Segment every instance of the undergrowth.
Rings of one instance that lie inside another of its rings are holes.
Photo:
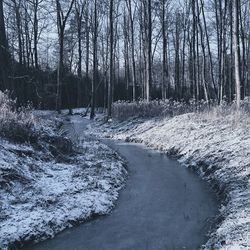
[[[38,135],[38,131],[36,128],[36,122],[34,117],[31,111],[31,105],[27,105],[26,107],[17,107],[15,100],[11,99],[8,93],[4,93],[0,91],[0,136],[15,142],[21,143],[26,142],[33,142],[37,141]]]
[[[65,162],[69,161],[69,156],[74,153],[73,142],[62,134],[58,133],[63,122],[59,119],[55,119],[50,121],[48,118],[39,117],[33,115],[31,105],[27,105],[26,107],[17,107],[15,100],[11,99],[8,93],[4,93],[0,91],[0,137],[1,137],[11,142],[18,143],[29,143],[37,150],[44,151],[44,158],[50,159],[50,160],[54,159],[59,162]]]
[[[150,118],[157,117],[172,117],[183,114],[192,112],[199,113],[203,113],[207,112],[211,113],[215,115],[226,115],[236,111],[236,106],[234,102],[229,105],[225,100],[219,105],[214,101],[207,102],[203,101],[196,102],[195,100],[190,100],[189,102],[181,101],[170,100],[153,100],[149,102],[142,100],[135,102],[119,101],[114,103],[112,108],[113,110],[113,117],[119,120],[125,120],[132,117]],[[250,113],[250,96],[241,101],[241,107],[240,112],[246,113]]]

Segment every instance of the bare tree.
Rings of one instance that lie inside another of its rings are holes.
[[[236,91],[236,104],[238,109],[240,108],[241,92],[241,87],[240,68],[240,53],[239,34],[239,16],[240,0],[234,0],[233,4],[234,22],[234,41],[235,59],[235,73]]]
[[[150,98],[152,83],[152,9],[151,0],[144,0],[144,20],[145,38],[145,42],[146,54],[145,52],[146,60],[146,99],[149,103],[151,96]]]
[[[56,105],[56,109],[59,113],[61,109],[62,82],[64,66],[64,37],[66,24],[69,17],[71,11],[73,7],[74,3],[75,0],[71,0],[68,9],[65,14],[62,8],[60,0],[56,0],[57,21],[57,25],[59,42],[59,56],[57,74],[57,86]]]
[[[56,95],[56,109],[60,110],[63,105],[67,107],[72,104],[79,106],[85,104],[87,98],[91,109],[91,118],[95,112],[95,106],[102,105],[107,109],[108,117],[111,117],[111,105],[114,100],[122,99],[131,100],[142,98],[148,101],[152,98],[172,98],[180,100],[194,98],[198,104],[201,99],[221,102],[224,98],[231,103],[236,94],[237,106],[241,99],[250,94],[250,30],[249,1],[209,0],[191,0],[174,2],[173,0],[121,0],[117,1],[61,0],[10,0],[5,2],[4,9],[6,30],[6,34],[1,36],[1,44],[9,43],[9,61],[13,66],[1,65],[1,77],[5,83],[1,82],[3,88],[12,85],[8,82],[7,71],[11,69],[11,75],[13,86],[20,86],[27,82],[26,86],[27,93],[22,94],[19,90],[21,96],[32,95],[28,85],[33,83],[34,78],[41,90],[45,92],[44,84],[50,85],[50,96]],[[55,45],[53,37],[43,31],[53,30],[57,27],[58,31],[59,46]],[[54,20],[55,12],[48,10],[47,4],[55,2],[57,21],[57,26]],[[4,53],[6,45],[2,45],[0,58],[5,57]],[[50,74],[57,67],[57,78]],[[71,85],[65,83],[67,78],[71,78]],[[43,75],[45,70],[48,76],[45,81]],[[69,17],[74,10],[74,16]],[[90,79],[93,83],[90,89]],[[44,19],[44,12],[48,13]]]
[[[136,6],[133,6],[134,11],[133,9],[132,11],[132,5],[131,0],[126,0],[126,5],[128,10],[129,16],[130,29],[131,39],[129,39],[130,41],[131,47],[131,51],[132,69],[132,87],[133,89],[132,94],[132,98],[134,102],[136,98],[136,70],[135,53],[135,40],[134,35],[135,37],[134,26],[134,19],[136,10]]]
[[[83,24],[84,12],[87,4],[86,0],[84,2],[81,0],[76,0],[75,3],[75,7],[77,26],[77,32],[78,50],[78,64],[77,68],[78,82],[78,91],[77,102],[79,107],[81,106],[82,100],[82,58],[82,43],[83,37],[82,39],[83,28]]]
[[[163,59],[162,66],[162,99],[166,99],[167,97],[167,87],[169,84],[169,76],[168,57],[167,51],[168,41],[168,19],[166,11],[169,5],[168,0],[161,0],[161,21],[162,35],[163,45],[162,43],[163,52],[162,50],[163,56],[162,54]]]
[[[112,115],[112,96],[113,92],[114,76],[114,36],[114,29],[113,25],[114,21],[113,14],[114,16],[114,1],[112,0],[110,0],[109,13],[109,19],[110,45],[109,53],[110,55],[110,66],[109,64],[110,71],[109,75],[108,92],[108,119],[110,119]]]
[[[96,84],[98,77],[97,78],[98,70],[98,62],[97,55],[98,43],[97,45],[98,39],[98,11],[97,0],[94,0],[94,5],[93,30],[93,74],[92,81],[91,100],[91,110],[90,117],[92,120],[95,116],[95,109],[96,99],[95,101],[96,95]]]
[[[45,1],[43,0],[31,0],[30,3],[32,4],[33,8],[33,37],[34,55],[34,60],[35,68],[37,69],[39,68],[38,59],[38,49],[39,31],[39,17],[38,19],[39,9],[40,5]]]

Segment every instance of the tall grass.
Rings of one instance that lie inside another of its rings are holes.
[[[191,99],[189,102],[169,100],[155,100],[148,102],[141,100],[136,102],[119,101],[114,103],[112,108],[113,110],[113,117],[120,120],[125,120],[132,117],[150,118],[155,117],[171,117],[187,113],[196,112],[212,112],[223,115],[236,111],[236,107],[235,103],[229,104],[224,100],[219,106],[215,101],[209,103],[202,101],[197,102]],[[241,104],[241,112],[246,112],[250,114],[250,97],[246,97]]]
[[[31,111],[31,106],[24,107],[18,108],[15,100],[11,99],[8,93],[4,93],[0,91],[0,136],[17,142],[24,142],[28,141],[31,142],[37,140],[37,132],[35,128],[35,119]]]

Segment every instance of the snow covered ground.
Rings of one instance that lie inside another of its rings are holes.
[[[97,123],[95,133],[100,135],[128,141],[142,142],[150,147],[160,150],[170,155],[177,157],[182,164],[195,170],[205,179],[211,183],[220,196],[222,203],[217,227],[210,236],[210,239],[204,247],[206,249],[250,249],[250,128],[250,118],[248,114],[238,114],[234,113],[224,114],[213,112],[199,114],[191,113],[177,116],[173,118],[163,118],[143,119],[135,118],[122,122],[114,121],[108,124]],[[90,129],[93,131],[93,125]]]
[[[150,147],[157,149],[176,157],[185,166],[192,168],[213,185],[222,200],[218,224],[204,248],[209,249],[250,249],[250,119],[249,115],[232,113],[226,114],[208,113],[198,114],[192,113],[181,115],[171,118],[162,118],[142,119],[136,118],[121,122],[117,121],[108,124],[101,121],[102,115],[98,116],[100,122],[92,123],[75,115],[66,122],[66,126],[59,128],[62,124],[62,118],[55,116],[53,120],[48,119],[50,112],[37,112],[36,115],[43,118],[37,125],[42,132],[39,141],[33,144],[15,144],[5,139],[0,139],[0,250],[12,246],[20,246],[22,242],[29,241],[33,242],[52,237],[58,232],[79,222],[87,219],[96,214],[105,214],[109,212],[118,196],[118,192],[123,185],[127,174],[121,158],[110,149],[89,135],[92,134],[130,141],[142,142]],[[77,143],[74,147],[70,140],[57,134],[64,134],[65,129],[69,131],[68,136]]]
[[[37,125],[42,132],[37,143],[31,144],[16,144],[0,137],[0,249],[19,247],[25,242],[34,242],[49,238],[66,228],[90,218],[95,215],[100,215],[109,213],[118,197],[118,191],[123,187],[126,176],[123,160],[109,148],[97,140],[86,135],[79,123],[77,117],[73,118],[74,139],[77,144],[72,145],[71,141],[64,136],[58,136],[58,125],[62,125],[62,118],[53,113],[47,112],[35,112],[40,120]],[[70,123],[68,120],[68,130],[71,131]],[[52,120],[48,119],[51,115],[56,117]],[[59,130],[63,135],[64,127]]]

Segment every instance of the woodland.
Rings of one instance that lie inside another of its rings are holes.
[[[108,1],[72,0],[0,0],[0,87],[2,91],[8,90],[13,98],[17,98],[18,105],[25,105],[29,102],[36,108],[60,110],[64,108],[91,107],[91,116],[94,117],[96,107],[105,107],[111,117],[112,103],[121,100],[132,102],[140,100],[169,99],[187,103],[191,101],[221,104],[223,102],[240,104],[240,100],[249,95],[250,89],[250,17],[249,13],[250,1],[244,0],[114,0]]]
[[[250,0],[0,0],[0,249],[146,249],[204,249],[209,250],[250,249],[250,25]]]

